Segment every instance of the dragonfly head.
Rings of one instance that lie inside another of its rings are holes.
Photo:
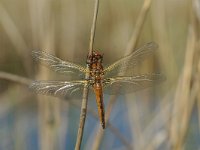
[[[96,63],[102,63],[103,59],[103,54],[101,54],[97,52],[93,51],[92,54],[93,55],[88,55],[87,58],[87,64],[91,64],[89,65]]]

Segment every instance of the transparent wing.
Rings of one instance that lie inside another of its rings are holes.
[[[60,97],[70,98],[71,97],[80,97],[80,96],[87,81],[85,80],[81,80],[77,81],[70,81],[72,82],[64,81],[35,81],[30,85],[30,89],[34,90],[37,93],[46,95],[50,95]]]
[[[104,88],[104,92],[108,94],[121,94],[133,92],[147,88],[152,86],[165,80],[165,76],[161,74],[146,74],[144,75],[140,75],[129,77],[120,77],[108,78],[104,79],[103,84]]]
[[[124,57],[112,64],[105,68],[104,71],[106,77],[111,77],[114,73],[116,77],[116,74],[123,75],[126,71],[130,69],[132,70],[134,66],[135,65],[140,61],[144,59],[146,57],[153,54],[156,50],[158,47],[157,43],[151,42],[144,45],[144,46],[136,50],[132,53],[131,54]]]
[[[86,69],[85,68],[81,66],[70,62],[64,61],[58,58],[43,51],[32,51],[32,55],[34,59],[42,64],[43,64],[48,67],[49,67],[53,70],[57,72],[65,74],[72,73],[80,75],[83,75],[86,71]]]

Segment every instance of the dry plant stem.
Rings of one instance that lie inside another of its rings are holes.
[[[134,49],[136,47],[137,41],[141,32],[143,24],[144,24],[145,18],[151,5],[152,0],[145,0],[141,9],[140,13],[136,22],[135,29],[127,45],[126,51],[125,52],[125,56],[131,53]],[[95,139],[93,144],[92,146],[92,150],[98,150],[101,142],[102,141],[103,133],[104,133],[102,129],[100,127],[99,129],[94,139]],[[112,95],[109,101],[108,107],[107,107],[105,116],[106,116],[105,122],[107,123],[108,120],[110,116],[110,112],[112,111],[112,107],[114,104],[116,100],[117,96],[115,94],[113,97]]]
[[[170,115],[171,108],[173,104],[172,101],[169,101],[171,94],[171,92],[169,92],[162,102],[161,101],[161,105],[160,103],[162,110],[157,114],[156,114],[149,124],[145,129],[143,129],[142,133],[145,141],[148,141],[146,145],[146,142],[142,147],[141,149],[155,150],[156,149],[166,141],[167,141],[168,135],[164,130],[167,129],[167,124],[168,124],[169,121],[171,116]],[[155,128],[156,130],[158,123],[159,125],[160,120],[162,120],[162,124],[166,127],[163,127],[164,129],[155,134],[153,132],[153,136],[151,133]],[[158,137],[160,134],[160,133],[163,135],[162,138],[161,139],[160,137],[158,141]],[[164,132],[164,134],[162,134],[163,130]],[[149,136],[144,136],[146,135],[151,135]]]
[[[185,57],[185,62],[183,70],[182,78],[182,82],[181,84],[185,86],[181,86],[176,96],[175,101],[179,101],[179,105],[175,105],[174,108],[174,114],[178,113],[172,118],[172,122],[170,139],[172,139],[173,145],[173,149],[175,150],[179,150],[183,148],[183,144],[185,137],[189,120],[189,119],[191,112],[191,108],[193,104],[194,103],[189,101],[191,101],[190,96],[191,91],[190,86],[192,76],[193,60],[195,50],[196,40],[196,34],[194,22],[194,17],[192,17],[191,21],[191,25],[189,25],[189,30],[187,44],[186,52]],[[180,126],[180,128],[177,127]]]
[[[20,77],[20,76],[9,73],[4,72],[0,71],[0,78],[3,79],[8,80],[22,84],[29,85],[31,82],[32,81],[24,77]]]
[[[85,121],[86,117],[87,107],[88,95],[89,91],[88,87],[88,83],[84,86],[83,93],[82,102],[80,118],[78,131],[76,143],[75,148],[75,150],[79,150],[80,149],[83,135]],[[89,47],[89,51],[88,55],[91,55],[93,50],[93,46],[95,34],[96,22],[98,13],[99,1],[100,0],[96,0],[95,2],[94,13],[92,25],[91,29],[90,40]],[[88,79],[89,77],[89,67],[87,64],[87,71],[85,77],[85,79]]]
[[[153,32],[153,35],[158,43],[159,43],[159,49],[162,50],[158,52],[160,53],[159,61],[162,65],[163,70],[164,70],[167,77],[167,82],[168,80],[166,87],[170,84],[172,84],[177,80],[178,74],[178,67],[176,62],[174,61],[176,60],[175,56],[175,52],[171,46],[168,22],[168,18],[166,17],[169,17],[167,12],[167,5],[168,1],[160,0],[154,0],[154,2],[152,6],[151,16]],[[170,58],[170,62],[166,59],[164,58]]]
[[[155,127],[158,122],[158,120],[162,120],[165,122],[162,124],[166,124],[168,127],[167,123],[168,124],[169,120],[170,122],[170,117],[169,115],[171,110],[170,108],[175,104],[170,101],[163,100],[163,105],[160,106],[163,106],[162,111],[152,120],[154,120],[148,127],[148,129],[145,129],[143,134],[145,135],[149,135],[150,134],[146,132],[150,132],[148,131],[153,130],[153,126]],[[143,146],[146,146],[143,148],[142,149],[154,150],[161,146],[161,145],[167,141],[168,141],[167,132],[165,132],[167,133],[162,135],[166,137],[159,138],[159,140],[158,141],[158,137],[160,133],[160,132],[150,137],[150,139],[145,138],[145,141],[149,141],[149,144]],[[199,82],[195,82],[195,84],[192,88],[189,100],[190,100],[190,104],[188,106],[188,117],[185,118],[187,122],[188,122],[190,118],[189,116],[191,115],[193,107],[194,107],[195,102],[199,89]],[[185,130],[188,129],[188,124],[186,124],[184,128]],[[180,84],[182,80],[179,80],[179,86]],[[174,116],[178,115],[176,114],[172,115]],[[169,97],[165,98],[168,99],[169,99]],[[166,95],[170,95],[172,94],[168,94]],[[168,129],[167,126],[166,129]],[[180,108],[183,109],[185,108]],[[185,138],[185,135],[184,136]]]
[[[86,84],[83,91],[82,103],[81,108],[80,120],[79,123],[79,127],[77,137],[76,143],[75,150],[79,150],[80,149],[83,135],[84,128],[86,116],[87,111],[87,107],[88,93],[89,91]]]
[[[198,57],[197,71],[197,75],[198,79],[197,77],[197,83],[199,83],[199,89],[200,87],[200,38],[198,42],[197,41],[198,45],[197,43]],[[198,114],[199,128],[199,134],[200,132],[200,91],[197,96],[197,102]]]
[[[183,115],[184,115],[183,119],[182,123],[183,122],[181,133],[181,135],[178,141],[180,141],[177,144],[177,148],[174,149],[179,150],[185,149],[183,148],[184,144],[184,141],[186,136],[187,130],[188,132],[189,121],[191,117],[192,112],[197,96],[199,92],[199,86],[198,84],[200,83],[195,82],[195,83],[191,89],[191,93],[189,99],[190,101],[188,106],[187,104],[188,109],[187,107],[187,112],[184,113]]]
[[[184,70],[183,77],[185,77],[186,82],[191,82],[192,77],[192,73],[196,65],[194,64],[193,59],[195,54],[195,50],[198,46],[197,40],[198,36],[198,29],[197,25],[198,25],[197,17],[195,13],[194,4],[195,1],[193,0],[193,8],[191,18],[191,25],[189,26],[189,30],[187,48],[186,53],[185,66]],[[188,130],[188,125],[192,110],[193,104],[194,106],[196,96],[198,96],[199,86],[198,77],[195,77],[194,79],[194,83],[192,88],[190,88],[190,84],[187,85],[185,84],[188,89],[188,94],[190,91],[190,97],[186,98],[185,99],[185,103],[183,113],[181,111],[182,118],[183,119],[178,122],[181,124],[180,133],[177,138],[177,142],[175,143],[174,148],[175,150],[179,150],[183,149],[184,142],[187,130]]]
[[[30,14],[30,18],[32,27],[31,30],[32,28],[33,44],[34,46],[38,47],[38,49],[44,50],[48,53],[55,53],[55,40],[56,42],[55,35],[55,15],[57,15],[53,12],[53,8],[51,6],[53,1],[51,0],[29,0],[28,3],[29,1],[30,10],[29,8]],[[39,135],[40,149],[45,150],[51,150],[58,149],[59,146],[58,141],[58,125],[60,122],[60,101],[56,101],[54,97],[46,97],[38,95],[38,105]],[[37,78],[49,79],[50,75],[49,70],[43,69],[44,68],[40,65],[38,70]]]
[[[15,49],[20,56],[22,57],[23,65],[25,66],[26,72],[30,75],[32,71],[31,70],[30,65],[31,67],[30,57],[27,52],[28,47],[26,43],[26,41],[23,36],[20,32],[19,28],[18,27],[12,19],[12,18],[8,11],[4,8],[0,2],[0,22],[1,26],[5,31],[9,38],[11,42],[15,47]]]
[[[200,94],[199,92],[197,96],[197,100],[198,114],[199,128],[199,134],[200,132]],[[198,79],[199,87],[200,89],[200,60],[199,58],[198,67],[198,73],[197,76],[198,74]],[[200,43],[198,49],[200,50]]]
[[[93,50],[94,41],[95,35],[96,25],[98,12],[99,4],[99,0],[95,0],[95,5],[93,19],[91,30],[90,38],[89,49],[89,55],[91,55]]]
[[[139,38],[139,36],[141,32],[146,16],[151,5],[152,1],[153,0],[145,0],[141,9],[140,14],[139,13],[135,26],[134,30],[135,29],[131,37],[129,42],[128,42],[126,51],[125,55],[127,55],[131,53],[135,47]]]

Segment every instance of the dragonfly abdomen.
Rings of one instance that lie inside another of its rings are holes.
[[[103,98],[102,85],[100,83],[96,83],[96,85],[95,83],[93,87],[96,97],[96,101],[98,109],[98,113],[103,130],[105,127],[105,116],[104,107]]]

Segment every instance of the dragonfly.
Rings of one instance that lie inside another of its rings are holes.
[[[145,58],[153,54],[157,51],[158,46],[155,42],[150,42],[126,56],[109,65],[104,68],[103,65],[103,55],[97,52],[93,51],[92,54],[87,56],[86,67],[68,61],[64,61],[54,56],[43,51],[33,51],[32,54],[33,58],[40,63],[48,67],[56,72],[61,73],[66,75],[73,74],[73,76],[77,76],[81,78],[79,79],[67,81],[44,81],[33,81],[30,86],[36,93],[68,98],[71,97],[75,97],[83,92],[84,85],[93,90],[96,96],[96,100],[98,111],[99,118],[102,128],[105,129],[105,117],[103,97],[103,93],[114,94],[123,94],[133,92],[153,86],[156,83],[165,80],[165,76],[159,73],[155,73],[143,74],[137,75],[129,74],[138,63]],[[90,74],[88,78],[83,78],[86,73]]]

